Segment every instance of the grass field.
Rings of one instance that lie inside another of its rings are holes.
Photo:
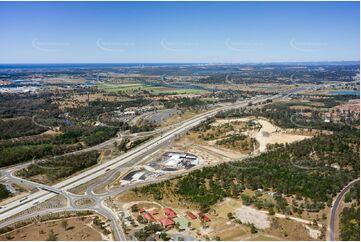
[[[97,86],[98,88],[107,92],[111,92],[126,91],[130,91],[139,89],[143,89],[145,86],[145,85],[140,83],[136,83],[132,84],[130,83],[128,84],[98,84]]]
[[[83,219],[79,218],[70,218],[54,220],[37,223],[38,224],[33,223],[21,228],[17,229],[5,234],[0,235],[0,240],[28,241],[32,241],[36,240],[43,241],[48,240],[49,235],[52,230],[58,240],[71,241],[95,241],[104,240],[99,229],[92,225],[92,221],[93,217],[84,217]],[[65,229],[62,225],[62,221],[67,220],[67,228]]]
[[[253,241],[272,241],[281,240],[281,238],[268,235],[262,234],[259,235],[254,237],[253,237],[248,240]]]
[[[142,90],[146,90],[155,95],[164,94],[188,94],[203,93],[207,91],[198,89],[174,88],[171,87],[153,86],[140,83],[135,83],[131,84],[99,84],[97,87],[102,90],[108,92],[124,92]]]
[[[151,88],[150,92],[155,95],[164,94],[195,94],[207,92],[205,90],[195,89],[189,89],[175,88],[157,87],[151,87]]]

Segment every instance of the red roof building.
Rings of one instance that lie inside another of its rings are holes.
[[[178,216],[176,214],[171,208],[164,208],[164,212],[166,216],[170,219],[172,219]]]
[[[192,212],[188,211],[187,210],[186,214],[188,218],[192,220],[196,219],[196,217]]]
[[[145,209],[144,208],[140,208],[139,211],[139,213],[141,213],[145,212]]]
[[[155,218],[150,214],[148,213],[144,213],[143,217],[150,222],[156,222]]]
[[[173,220],[168,218],[163,218],[165,219],[160,220],[160,222],[165,229],[166,227],[166,229],[174,225],[174,221]]]
[[[210,222],[211,221],[209,217],[206,215],[202,213],[198,213],[200,219],[204,222]]]
[[[205,214],[202,218],[203,221],[206,222],[210,222],[211,221],[209,217],[206,215]]]

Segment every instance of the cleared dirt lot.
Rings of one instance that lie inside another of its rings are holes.
[[[242,206],[236,209],[235,212],[235,216],[243,222],[241,223],[252,223],[258,228],[262,229],[269,228],[270,226],[270,222],[267,215],[259,212],[259,211],[248,206],[243,206],[242,204]]]
[[[287,132],[287,130],[282,129],[274,125],[267,120],[263,119],[258,119],[255,121],[259,123],[263,126],[262,127],[257,133],[253,134],[256,139],[260,145],[259,147],[259,151],[262,152],[266,151],[268,143],[269,144],[273,144],[277,143],[281,144],[290,143],[308,138],[310,138],[313,136],[307,136],[295,134],[291,134]]]
[[[277,143],[280,144],[290,143],[312,137],[312,134],[306,133],[304,135],[292,129],[283,129],[272,124],[269,120],[251,117],[244,118],[222,119],[216,120],[210,124],[210,129],[206,131],[191,131],[184,137],[177,142],[178,145],[191,146],[200,153],[204,153],[208,155],[213,153],[217,153],[225,158],[234,159],[241,158],[250,153],[265,152],[268,145]],[[240,134],[248,136],[243,142],[230,144],[217,145],[217,141],[224,140],[233,135],[238,135]],[[213,135],[214,139],[212,140],[204,140],[201,136],[209,137],[209,135]],[[253,147],[249,147],[249,142],[253,139],[257,140]],[[252,121],[252,125],[247,125]],[[193,153],[198,153],[194,151],[193,151]]]
[[[293,130],[283,129],[271,123],[270,120],[251,117],[245,117],[247,118],[229,119],[217,120],[214,125],[227,124],[225,123],[247,122],[252,121],[262,128],[259,129],[251,130],[246,133],[252,138],[255,138],[259,145],[258,151],[263,152],[267,150],[267,145],[276,143],[281,144],[290,143],[313,137],[310,135],[302,135],[294,133]]]

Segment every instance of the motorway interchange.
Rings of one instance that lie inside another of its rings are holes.
[[[3,206],[0,211],[0,220],[5,221],[0,223],[0,228],[28,218],[44,214],[51,212],[70,211],[92,210],[101,214],[111,220],[113,236],[115,240],[126,240],[124,233],[121,230],[119,217],[104,205],[104,201],[108,198],[135,187],[141,185],[140,183],[124,186],[107,193],[101,194],[95,194],[94,189],[95,185],[88,187],[85,195],[77,195],[70,192],[68,190],[89,182],[100,177],[105,178],[103,182],[97,183],[97,187],[111,180],[116,173],[125,168],[134,165],[144,157],[152,153],[175,137],[189,130],[208,118],[216,115],[219,111],[246,106],[250,102],[255,104],[263,102],[268,99],[273,99],[281,97],[280,94],[272,97],[260,97],[247,100],[228,106],[224,106],[198,115],[189,120],[180,123],[174,126],[170,130],[122,155],[84,172],[52,186],[47,186],[16,177],[11,173],[20,168],[12,167],[1,172],[6,179],[19,183],[38,188],[40,190],[31,194],[25,198],[19,199]],[[67,198],[67,204],[66,208],[53,209],[46,211],[40,211],[35,214],[22,216],[14,216],[20,213],[52,198],[60,194]],[[89,205],[84,207],[76,205],[76,201],[87,198],[93,202]],[[22,164],[21,168],[25,167]]]
[[[115,158],[52,186],[45,185],[22,179],[13,175],[13,172],[27,165],[25,164],[1,170],[1,174],[4,179],[30,187],[36,188],[39,190],[23,198],[16,200],[1,207],[0,212],[0,228],[31,218],[48,214],[69,211],[93,211],[102,215],[110,220],[114,240],[127,240],[127,239],[120,225],[121,219],[118,214],[105,205],[105,201],[110,198],[130,189],[143,185],[158,182],[165,179],[169,179],[171,175],[166,175],[160,179],[123,185],[108,192],[98,194],[94,190],[98,187],[103,187],[121,174],[125,174],[132,167],[136,165],[145,157],[155,152],[160,148],[172,141],[176,137],[186,132],[208,118],[215,116],[218,112],[247,106],[251,102],[254,104],[258,104],[268,100],[273,100],[285,98],[291,94],[306,88],[298,88],[294,90],[281,95],[268,96],[257,97],[239,102],[235,104],[222,106],[207,112],[197,115],[190,119],[162,130],[162,132],[155,138]],[[54,208],[42,209],[33,213],[25,214],[19,214],[25,211],[59,195],[64,196],[67,200],[66,206],[61,208]],[[70,190],[84,184],[90,184],[83,195],[73,194]],[[114,141],[110,140],[95,147],[95,149]],[[91,201],[87,204],[83,205],[78,202],[84,200]],[[330,235],[330,239],[334,238]]]

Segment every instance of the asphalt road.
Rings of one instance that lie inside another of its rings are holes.
[[[335,235],[334,231],[335,221],[337,214],[336,214],[338,207],[344,196],[351,187],[361,179],[359,178],[357,178],[349,183],[348,185],[344,187],[341,191],[336,197],[332,204],[332,207],[330,213],[330,218],[328,232],[329,230],[329,241],[334,241],[335,239]]]

